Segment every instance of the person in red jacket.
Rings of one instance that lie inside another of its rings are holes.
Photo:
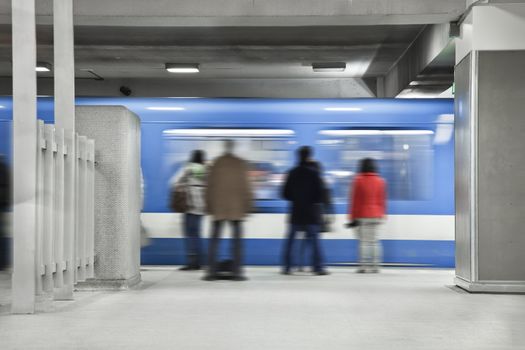
[[[386,190],[386,185],[385,181],[377,172],[377,168],[373,159],[369,158],[361,160],[359,174],[355,177],[350,194],[350,200],[351,206],[348,214],[353,226],[357,226],[357,232],[359,240],[359,262],[360,266],[357,272],[362,273],[377,273],[382,259],[382,249],[381,244],[378,239],[378,225],[381,224],[385,216]]]

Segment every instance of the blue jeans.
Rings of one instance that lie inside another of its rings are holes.
[[[234,276],[239,277],[243,275],[242,267],[243,263],[242,261],[243,251],[241,235],[242,236],[242,221],[230,221],[233,231],[233,241],[231,246],[232,250],[232,259],[233,261],[232,272]],[[211,239],[209,246],[208,261],[208,276],[212,277],[216,277],[218,271],[217,256],[219,245],[220,236],[223,224],[226,220],[213,221]]]
[[[312,250],[312,267],[314,272],[320,272],[324,270],[323,266],[321,250],[319,240],[319,225],[301,225],[291,224],[287,239],[285,244],[283,268],[285,272],[289,272],[292,266],[292,255],[295,239],[297,232],[305,232],[306,238]]]
[[[185,243],[187,259],[187,265],[191,267],[200,267],[201,263],[201,240],[200,235],[201,229],[202,215],[199,215],[187,213],[184,216],[184,225]]]

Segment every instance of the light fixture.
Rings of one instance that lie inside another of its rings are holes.
[[[187,63],[165,63],[165,68],[168,72],[173,73],[199,73],[199,64]]]
[[[44,62],[37,62],[36,67],[36,71],[39,72],[50,72],[52,68],[52,65],[48,63]]]
[[[0,105],[0,109],[4,109],[5,107],[6,106]]]
[[[286,129],[170,129],[162,131],[164,134],[170,136],[193,137],[271,137],[284,137],[294,135],[294,131]]]
[[[341,72],[345,71],[346,67],[346,62],[316,62],[312,63],[312,68],[314,72]]]
[[[323,109],[326,111],[361,111],[364,109],[357,107],[328,107]]]
[[[319,132],[321,135],[332,136],[376,136],[381,135],[398,136],[421,135],[432,135],[435,133],[430,130],[382,130],[360,129],[362,130],[354,129],[349,130],[323,130]]]
[[[182,111],[186,109],[183,107],[148,107],[145,109],[149,110],[158,111]]]

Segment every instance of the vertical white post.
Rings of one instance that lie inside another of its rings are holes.
[[[53,16],[54,34],[54,82],[55,104],[55,125],[57,129],[63,129],[75,131],[75,76],[74,53],[74,35],[73,12],[73,0],[54,0]]]
[[[86,146],[87,138],[84,136],[77,136],[77,157],[78,161],[77,172],[77,210],[76,214],[77,230],[77,242],[76,240],[77,248],[77,260],[79,264],[77,278],[80,281],[85,281],[86,277],[86,220],[87,222],[86,213]]]
[[[45,181],[44,172],[44,163],[46,143],[45,141],[44,122],[41,120],[37,120],[37,168],[36,191],[37,189],[36,198],[36,250],[35,254],[36,272],[36,295],[44,295],[43,281],[45,273],[45,267],[43,255],[44,248],[44,224],[43,226],[44,218],[44,179]]]
[[[88,151],[87,174],[87,182],[86,203],[87,207],[86,222],[86,228],[88,236],[87,241],[88,257],[89,263],[87,273],[87,278],[94,278],[94,251],[95,247],[94,226],[95,222],[94,211],[94,202],[95,180],[95,141],[90,139],[88,142]]]
[[[65,181],[64,176],[65,149],[64,130],[57,128],[55,138],[57,145],[57,150],[55,162],[55,208],[54,213],[55,227],[55,243],[54,247],[55,261],[57,265],[57,270],[55,274],[55,287],[57,287],[57,292],[64,287],[64,272],[66,268],[64,253],[64,209],[64,185]]]
[[[64,129],[68,138],[70,132],[75,132],[75,81],[74,46],[73,0],[54,0],[54,57],[55,123],[56,129]],[[68,183],[65,187],[65,198],[64,207],[65,224],[63,233],[65,249],[65,260],[74,264],[67,266],[64,272],[64,285],[55,291],[55,300],[73,300],[73,294],[76,267],[73,244],[75,233],[75,193],[70,190],[75,188]],[[67,143],[67,153],[64,172],[67,180],[75,179],[76,152],[75,147],[75,142]]]
[[[55,218],[55,174],[54,151],[56,146],[55,141],[53,125],[47,124],[44,128],[44,132],[46,144],[46,149],[44,153],[44,189],[43,193],[44,201],[44,215],[43,220],[37,223],[44,225],[43,245],[43,257],[45,269],[43,284],[43,288],[44,292],[53,293],[54,285],[53,275],[56,270],[53,251],[54,250]]]
[[[35,0],[12,0],[12,34],[13,60],[13,149],[14,161],[13,168],[14,190],[14,199],[13,230],[14,236],[12,292],[12,313],[34,313],[35,307],[35,293],[36,271],[35,258],[36,206],[37,127],[36,118],[36,37],[35,14]]]
[[[75,280],[76,269],[75,252],[75,232],[76,228],[74,215],[75,211],[75,188],[76,184],[75,171],[76,158],[75,147],[75,133],[70,130],[65,131],[65,139],[66,155],[64,167],[64,179],[65,177],[64,187],[64,257],[66,261],[66,269],[64,275],[64,287],[55,292],[55,299],[72,299]]]

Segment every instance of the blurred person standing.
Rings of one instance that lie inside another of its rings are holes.
[[[325,275],[328,273],[324,269],[320,244],[319,239],[319,234],[322,221],[322,205],[324,201],[325,193],[325,189],[319,171],[313,166],[311,161],[312,149],[306,145],[298,149],[298,156],[299,164],[289,172],[284,186],[282,190],[282,197],[291,202],[291,207],[289,219],[289,230],[284,249],[283,267],[282,274],[291,274],[293,247],[297,232],[304,232],[312,252],[312,264],[313,272],[317,275]]]
[[[229,222],[233,230],[232,255],[233,259],[232,274],[232,279],[236,281],[246,280],[242,270],[242,221],[251,210],[252,206],[252,192],[248,172],[249,168],[247,162],[233,154],[235,144],[233,140],[224,140],[225,153],[218,157],[210,168],[207,184],[206,199],[208,212],[213,218],[211,238],[209,249],[209,256],[208,271],[203,280],[213,281],[217,279],[218,266],[217,261],[217,255],[221,231],[225,222]]]
[[[321,219],[319,229],[320,234],[323,233],[330,232],[332,224],[335,220],[335,212],[332,200],[332,196],[331,191],[329,187],[323,177],[323,170],[320,162],[313,160],[309,161],[311,168],[318,172],[322,180],[323,188],[323,198],[322,203],[319,204],[320,216]],[[305,259],[305,255],[309,247],[308,242],[309,242],[306,232],[303,237],[300,241],[299,251],[298,270],[303,272],[303,267],[307,265]]]
[[[382,261],[382,247],[378,237],[378,226],[382,223],[385,216],[386,200],[386,185],[385,181],[378,173],[376,165],[374,160],[370,158],[361,159],[359,173],[354,179],[350,193],[351,199],[351,204],[348,216],[351,222],[350,226],[357,228],[357,233],[359,240],[359,268],[357,272],[362,273],[375,273],[379,272],[379,267]]]
[[[185,237],[186,261],[186,265],[179,269],[185,271],[197,270],[201,269],[202,252],[201,245],[201,230],[203,217],[206,213],[206,201],[205,197],[206,185],[206,178],[205,155],[202,150],[194,150],[191,154],[189,161],[178,174],[175,186],[182,189],[184,193],[183,230]]]
[[[9,251],[7,242],[6,227],[6,212],[8,211],[11,204],[11,180],[10,171],[4,157],[0,153],[0,270],[7,268],[9,264],[9,257],[8,259]]]

